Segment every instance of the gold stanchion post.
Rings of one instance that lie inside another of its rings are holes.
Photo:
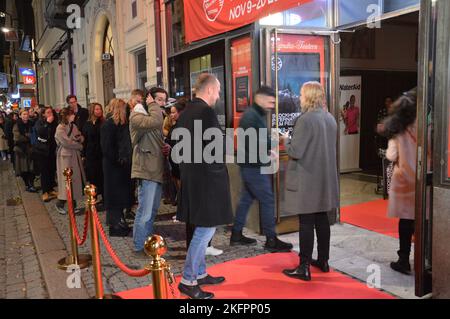
[[[90,220],[91,242],[91,246],[93,258],[93,268],[95,285],[96,295],[95,299],[121,299],[120,297],[113,295],[105,295],[104,293],[102,275],[102,270],[100,252],[101,254],[100,248],[98,232],[95,221],[94,211],[96,214],[96,187],[93,185],[89,185],[85,187],[85,193],[88,198],[87,202],[87,206],[89,210]]]
[[[166,262],[161,256],[167,252],[167,246],[166,242],[162,236],[154,235],[147,240],[145,244],[145,251],[147,255],[151,256],[153,260],[147,269],[151,271],[152,277],[152,283],[153,289],[154,299],[168,299],[167,276],[169,272],[169,266]]]
[[[66,271],[70,267],[74,266],[78,266],[80,269],[84,269],[90,266],[92,256],[88,255],[78,255],[78,245],[76,237],[74,231],[71,217],[69,213],[74,211],[73,205],[72,188],[72,181],[73,171],[70,167],[64,170],[64,175],[66,178],[66,182],[67,202],[69,211],[68,215],[69,221],[69,227],[70,237],[71,243],[72,255],[66,257],[62,259],[58,262],[58,268]]]

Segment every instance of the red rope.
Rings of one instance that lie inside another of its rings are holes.
[[[117,266],[124,272],[128,275],[132,277],[143,277],[149,274],[150,270],[145,269],[139,270],[133,270],[127,267],[119,258],[113,249],[106,235],[103,227],[100,221],[96,210],[93,212],[96,226],[98,230],[106,248],[109,254]]]
[[[80,237],[78,228],[75,216],[73,210],[73,205],[72,196],[70,191],[67,192],[68,202],[68,207],[69,215],[71,220],[72,226],[73,231],[76,237],[77,242],[78,246],[83,246],[85,243],[87,239],[89,220],[89,213],[86,209],[84,223],[83,238]]]

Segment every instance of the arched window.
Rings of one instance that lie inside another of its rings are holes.
[[[108,53],[112,56],[114,56],[114,44],[112,30],[110,23],[108,21],[108,23],[105,30],[104,40],[103,53]]]

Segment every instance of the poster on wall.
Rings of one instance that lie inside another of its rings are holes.
[[[275,79],[276,71],[278,72],[278,96],[279,100],[278,104],[279,112],[278,123],[279,129],[283,132],[292,133],[295,119],[299,116],[301,111],[300,104],[300,91],[303,84],[309,81],[315,81],[319,82],[326,87],[325,58],[325,45],[324,38],[319,36],[311,36],[287,34],[278,34],[276,49],[279,54],[272,54],[271,65],[272,79]],[[276,127],[276,114],[272,115],[272,127]],[[275,52],[275,47],[273,39],[272,42],[272,52]],[[275,81],[271,84],[275,87]]]
[[[237,39],[232,41],[231,46],[232,75],[233,107],[234,127],[237,127],[239,119],[252,102],[252,81],[251,83],[252,75],[251,42],[251,38],[247,35],[246,37]]]
[[[360,131],[361,109],[361,98],[362,78],[359,76],[346,76],[340,78],[340,91],[341,95],[340,102],[340,114],[339,118],[340,124],[340,162],[341,172],[346,173],[344,172],[360,171],[360,142],[361,138]]]
[[[220,97],[217,103],[214,107],[221,129],[225,131],[226,127],[225,103],[225,89],[224,66],[218,66],[211,69],[207,69],[197,72],[193,72],[190,74],[191,100],[193,97],[193,93],[194,93],[193,89],[198,78],[202,73],[210,73],[215,75],[219,81],[221,85]]]

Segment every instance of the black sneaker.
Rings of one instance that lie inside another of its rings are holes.
[[[400,260],[396,262],[392,262],[391,265],[390,265],[393,270],[406,275],[410,275],[411,273],[411,267],[409,261],[405,262],[405,261]]]
[[[109,236],[112,237],[128,237],[130,233],[130,229],[129,228],[125,228],[120,226],[115,226],[117,227],[110,227],[109,232]]]
[[[214,294],[209,292],[206,292],[201,289],[199,285],[193,286],[183,285],[185,284],[180,283],[178,287],[179,291],[184,295],[188,296],[191,299],[210,299],[214,298]]]
[[[198,285],[202,286],[203,285],[217,285],[222,283],[225,281],[225,277],[213,277],[209,275],[207,277],[200,279],[197,280]]]
[[[254,239],[246,237],[243,235],[242,231],[240,232],[232,232],[232,235],[230,241],[230,246],[240,246],[238,245],[247,246],[252,246],[257,244],[257,241]]]
[[[265,249],[268,250],[273,253],[280,252],[289,252],[293,249],[293,245],[289,243],[284,242],[280,240],[276,237],[272,238],[268,238],[265,245]]]

